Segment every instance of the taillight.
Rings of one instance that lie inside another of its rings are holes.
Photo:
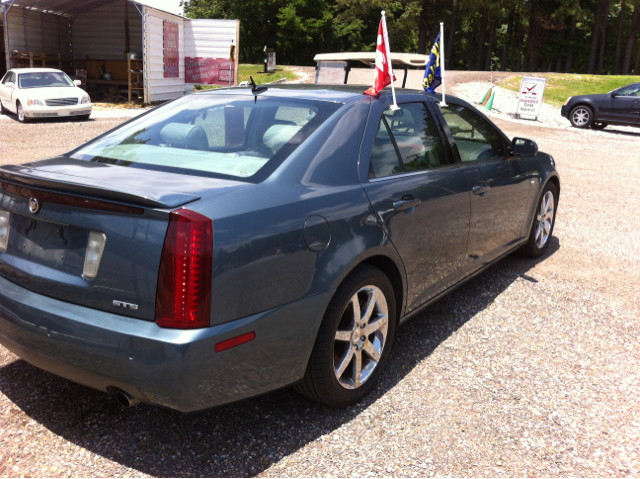
[[[180,209],[171,213],[169,225],[161,260],[156,301],[156,321],[159,326],[164,327],[185,329],[206,327],[210,325],[211,277],[213,238],[213,227],[212,220],[188,209]]]

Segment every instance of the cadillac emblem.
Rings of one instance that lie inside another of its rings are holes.
[[[29,210],[32,214],[36,214],[40,211],[41,205],[38,199],[33,197],[29,199]]]

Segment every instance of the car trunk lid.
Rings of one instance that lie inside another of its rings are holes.
[[[62,157],[30,164],[0,167],[0,210],[10,213],[7,249],[0,252],[0,275],[32,291],[69,302],[142,319],[153,320],[155,316],[155,297],[161,257],[171,211],[199,200],[247,187],[246,183],[86,162]],[[86,277],[83,272],[91,231],[106,238],[96,278]]]

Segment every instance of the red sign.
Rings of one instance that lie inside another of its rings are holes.
[[[179,26],[176,22],[163,21],[164,39],[164,78],[179,78]]]
[[[212,58],[193,57],[185,57],[185,83],[211,84],[228,85],[233,83],[234,63],[226,59],[220,58],[216,59]]]

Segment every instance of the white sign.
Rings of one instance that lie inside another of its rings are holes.
[[[276,71],[276,55],[275,51],[268,51],[267,54],[267,70],[268,72],[272,72]]]
[[[523,77],[521,84],[516,115],[516,117],[525,116],[531,116],[537,119],[540,109],[546,84],[546,78]]]

